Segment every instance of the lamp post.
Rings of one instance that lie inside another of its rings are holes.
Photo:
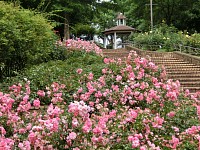
[[[153,31],[153,9],[152,7],[153,3],[152,5],[152,0],[150,0],[150,10],[151,22],[151,31]]]

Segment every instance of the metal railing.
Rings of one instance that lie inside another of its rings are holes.
[[[128,41],[130,42],[122,43],[122,45],[130,45],[130,46],[145,50],[155,51],[158,50],[163,50],[161,49],[168,51],[178,51],[186,53],[197,56],[200,56],[200,48],[198,48],[190,46],[186,46],[181,44],[170,46],[168,47],[162,44],[156,45],[152,45],[137,43],[132,42]]]
[[[178,51],[190,54],[198,56],[200,56],[200,48],[197,48],[189,46],[185,46],[180,44],[181,45],[175,46],[174,45],[174,49],[177,51]]]

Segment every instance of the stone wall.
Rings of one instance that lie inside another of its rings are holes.
[[[180,52],[176,52],[178,51],[174,52],[175,57],[182,59],[187,62],[198,65],[200,65],[200,57],[191,55],[189,54],[184,53]]]
[[[137,52],[137,54],[143,57],[149,56],[150,57],[169,57],[167,56],[173,57],[173,53],[171,52],[161,52],[151,51],[143,50],[129,46],[126,46],[126,49],[129,50],[133,50]]]
[[[175,57],[181,59],[185,61],[196,65],[200,65],[200,57],[195,56],[188,54],[176,51],[174,52],[163,52],[149,51],[143,50],[129,46],[126,46],[126,49],[129,50],[133,50],[137,52],[137,54],[141,56],[142,57],[166,57],[170,55],[171,57]]]

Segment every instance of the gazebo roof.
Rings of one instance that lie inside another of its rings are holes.
[[[118,13],[118,15],[116,19],[126,19],[126,18],[122,13]]]
[[[135,28],[133,28],[129,26],[122,25],[118,25],[118,26],[111,27],[110,29],[107,29],[101,33],[106,34],[111,34],[115,32],[118,33],[130,33],[131,31],[135,31]]]

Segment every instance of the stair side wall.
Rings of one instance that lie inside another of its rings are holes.
[[[128,46],[126,46],[126,49],[129,50],[133,50],[137,52],[137,54],[143,57],[149,56],[152,57],[174,57],[173,53],[171,52],[158,52],[154,51],[142,50],[134,47]]]
[[[133,50],[137,52],[137,54],[143,57],[146,57],[147,55],[151,57],[168,57],[168,56],[180,59],[192,64],[194,64],[200,66],[200,57],[191,55],[189,54],[184,53],[176,51],[174,52],[162,52],[148,51],[144,50],[146,51],[140,49],[129,46],[126,46],[126,49],[129,50]]]
[[[188,54],[176,51],[175,53],[174,51],[174,56],[187,62],[200,66],[200,57],[195,56]]]

